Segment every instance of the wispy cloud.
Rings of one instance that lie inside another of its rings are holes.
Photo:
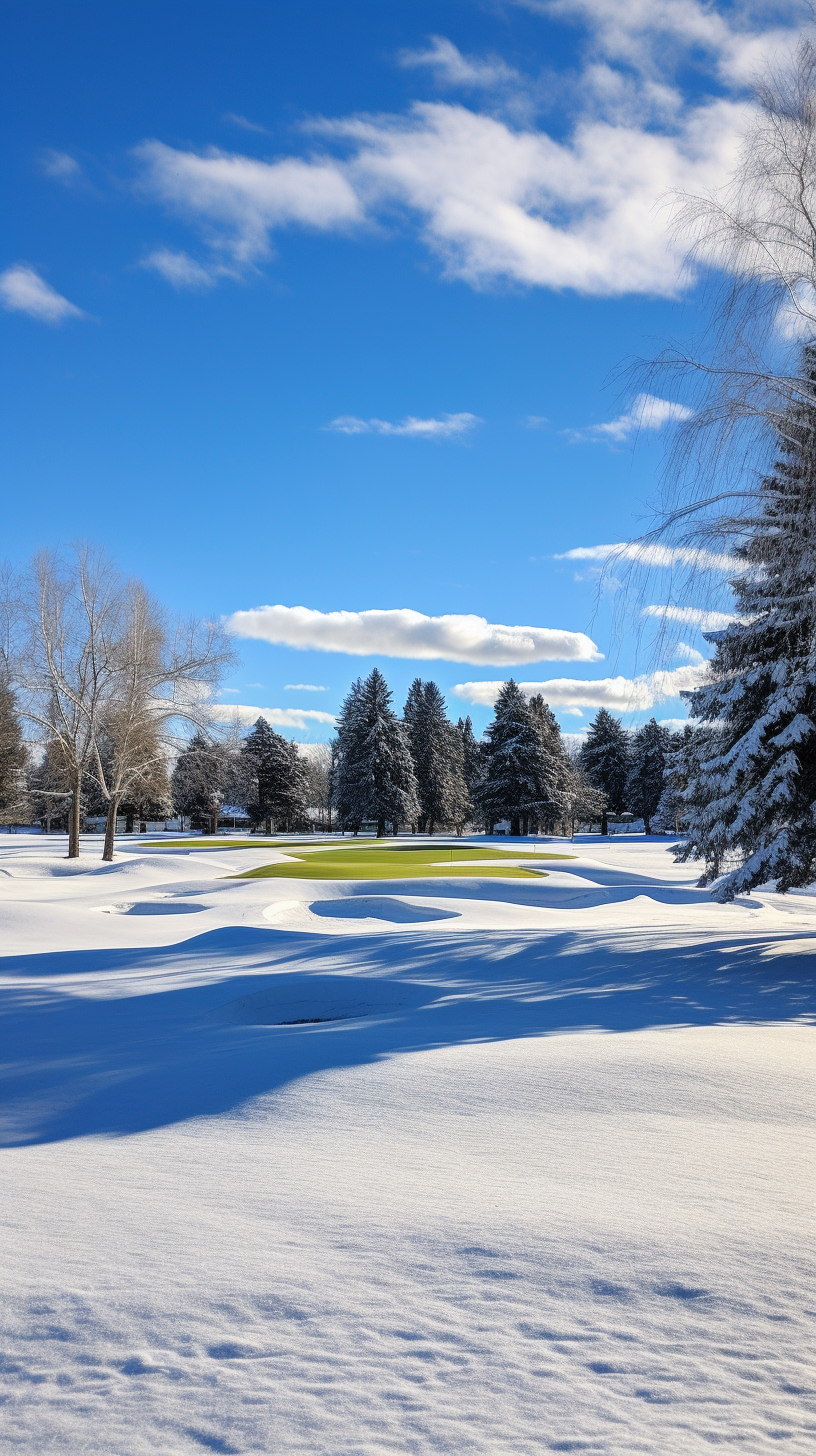
[[[250,132],[266,135],[270,134],[263,125],[253,122],[243,115],[231,112],[223,113],[222,120],[225,122]]]
[[[556,560],[597,562],[632,561],[649,568],[673,568],[679,566],[694,567],[703,570],[734,572],[745,569],[744,564],[729,554],[712,552],[703,548],[685,547],[635,541],[573,548],[567,552],[554,554]],[[650,607],[647,612],[653,614]]]
[[[619,676],[591,681],[561,678],[535,682],[522,682],[518,685],[527,698],[540,693],[551,706],[570,712],[578,709],[603,707],[619,713],[650,709],[658,702],[679,696],[681,692],[695,688],[702,681],[705,666],[689,665],[668,671],[659,671],[630,678]],[[468,702],[492,707],[503,685],[503,681],[465,682],[453,687],[454,695]]]
[[[499,57],[482,58],[477,56],[466,56],[447,38],[433,34],[426,49],[406,50],[400,53],[399,62],[405,68],[426,68],[432,71],[437,82],[443,85],[468,89],[486,89],[490,90],[510,84],[517,85],[521,79],[517,70],[509,66]]]
[[[707,659],[700,651],[691,645],[681,641],[679,641],[676,646],[675,656],[684,659],[693,664],[699,665],[704,663]]]
[[[270,708],[240,704],[215,704],[209,706],[209,711],[216,720],[224,723],[234,722],[236,718],[241,725],[248,726],[256,722],[259,717],[263,718],[273,726],[304,730],[323,725],[332,725],[336,721],[334,715],[314,710],[291,708]]]
[[[493,624],[476,615],[448,615],[433,617],[408,609],[323,612],[306,608],[277,605],[236,612],[227,620],[227,628],[241,638],[254,638],[290,647],[365,656],[374,655],[424,660],[442,660],[490,665],[508,665],[547,660],[598,661],[602,655],[588,636],[582,633],[537,627]]]
[[[654,617],[698,627],[703,631],[720,630],[741,619],[730,613],[695,607],[657,604],[650,604],[643,608],[643,615]]]
[[[0,300],[6,310],[24,313],[37,320],[53,325],[58,325],[72,318],[78,319],[86,317],[83,311],[57,292],[29,265],[20,264],[7,268],[0,276]]]
[[[285,684],[284,691],[296,691],[319,692],[323,692],[328,690],[324,685],[304,684]]]
[[[355,416],[339,416],[322,429],[349,435],[372,434],[433,439],[447,438],[466,434],[482,421],[474,414],[463,412],[454,414],[446,414],[438,418],[421,418],[409,416],[398,422],[391,422],[374,418],[366,420]]]
[[[141,266],[148,270],[156,272],[175,288],[204,289],[212,287],[220,277],[228,275],[236,277],[236,270],[222,266],[211,264],[204,266],[189,256],[186,252],[162,248],[156,250],[143,259]]]
[[[40,168],[44,175],[65,184],[71,184],[79,181],[82,176],[82,169],[78,161],[68,153],[54,149],[49,148],[42,153],[40,159]]]
[[[658,431],[671,422],[683,421],[691,418],[693,412],[682,404],[663,399],[648,393],[640,393],[636,398],[631,408],[612,421],[563,432],[576,442],[593,442],[622,443],[643,431]]]

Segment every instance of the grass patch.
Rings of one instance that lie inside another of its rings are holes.
[[[378,846],[375,841],[359,847],[331,846],[306,855],[293,856],[291,861],[258,867],[232,878],[291,878],[352,880],[466,877],[538,878],[546,872],[520,866],[517,862],[525,854],[491,847],[399,846]],[[530,855],[529,859],[571,859],[575,856],[542,853]],[[498,859],[507,860],[503,864],[488,863]]]

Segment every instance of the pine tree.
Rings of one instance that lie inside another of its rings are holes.
[[[0,679],[0,823],[9,824],[27,822],[30,815],[30,807],[27,794],[26,773],[28,762],[28,752],[24,741],[13,692],[7,684]]]
[[[218,824],[221,808],[226,799],[229,770],[228,753],[224,745],[210,741],[197,731],[179,756],[171,777],[172,798],[175,810],[181,816],[190,815],[194,820],[203,821],[208,825],[208,832],[217,833]]]
[[[564,752],[560,727],[552,711],[541,695],[537,694],[528,701],[528,709],[540,745],[541,757],[539,772],[539,797],[526,806],[532,832],[536,832],[542,824],[547,833],[555,832],[556,823],[563,817],[567,808],[566,785],[568,774],[568,761]]]
[[[479,798],[484,775],[484,758],[482,744],[475,738],[471,719],[469,715],[457,721],[456,730],[460,737],[462,748],[462,766],[468,801],[464,809],[465,817],[463,823],[479,814]]]
[[[629,810],[637,817],[643,819],[646,834],[651,834],[651,821],[658,808],[664,788],[664,774],[667,753],[671,736],[668,729],[661,727],[653,717],[633,734],[630,746],[629,759],[629,770],[626,788],[626,800]]]
[[[467,787],[464,776],[464,754],[461,739],[447,718],[444,697],[435,682],[423,683],[418,677],[411,686],[404,710],[404,719],[413,761],[420,811],[418,828],[432,835],[437,826],[460,825],[465,822],[468,800]]]
[[[601,707],[592,723],[580,753],[581,766],[592,784],[604,794],[607,802],[601,817],[601,834],[608,835],[608,813],[621,813],[626,805],[626,790],[629,767],[629,752],[628,737],[620,721],[605,709]]]
[[[289,828],[303,813],[307,789],[306,766],[295,745],[276,732],[263,717],[259,717],[245,740],[241,751],[250,768],[253,791],[245,806],[253,827],[264,824],[266,834],[272,833],[274,829]]]
[[[707,727],[706,753],[692,774],[684,796],[688,812],[688,839],[678,857],[705,859],[704,884],[724,874],[712,894],[723,901],[773,879],[779,892],[810,884],[816,877],[816,345],[804,350],[804,370],[811,396],[790,406],[778,427],[779,460],[760,488],[757,513],[743,523],[747,535],[737,550],[746,568],[732,583],[739,617],[721,632],[708,634],[716,649],[705,682],[690,698],[691,713]]]
[[[693,744],[700,731],[690,724],[686,724],[682,731],[671,734],[665,758],[663,787],[657,809],[652,819],[652,828],[658,832],[678,834],[686,816],[684,796],[688,784]]]
[[[530,814],[537,815],[553,802],[555,787],[551,765],[542,740],[539,720],[535,720],[517,684],[511,678],[502,688],[496,701],[494,719],[486,731],[484,751],[485,775],[479,790],[479,799],[488,832],[500,818],[509,818],[511,836],[527,831]]]
[[[357,680],[343,704],[339,718],[334,775],[334,794],[341,825],[358,829],[364,820],[376,820],[378,837],[384,837],[389,822],[395,834],[402,822],[415,822],[419,812],[416,783],[406,729],[392,709],[392,695],[382,674],[375,668],[364,682]]]

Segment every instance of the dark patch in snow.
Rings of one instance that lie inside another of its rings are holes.
[[[694,1300],[709,1296],[710,1291],[702,1288],[688,1286],[678,1283],[670,1283],[665,1285],[656,1287],[656,1292],[659,1296],[684,1300]]]
[[[187,1428],[186,1434],[204,1448],[222,1454],[222,1456],[240,1456],[239,1449],[227,1443],[225,1439],[193,1428]]]

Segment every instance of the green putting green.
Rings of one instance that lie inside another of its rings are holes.
[[[376,841],[359,847],[333,845],[306,855],[299,854],[286,862],[263,866],[242,873],[233,878],[372,879],[394,879],[467,877],[538,878],[547,871],[519,866],[519,858],[534,860],[567,860],[575,856],[535,852],[526,857],[523,851],[508,851],[487,846],[483,848],[424,845],[415,847],[410,845],[377,846]],[[507,861],[500,864],[488,863],[497,859]]]

